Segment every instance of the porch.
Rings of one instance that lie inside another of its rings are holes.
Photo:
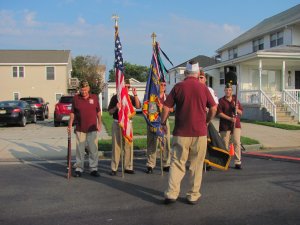
[[[286,90],[267,93],[262,90],[240,90],[239,96],[239,100],[243,106],[245,110],[243,111],[245,112],[244,117],[248,119],[267,121],[292,123],[295,122],[300,123],[300,89],[286,89]]]

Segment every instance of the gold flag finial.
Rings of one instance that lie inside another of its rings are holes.
[[[152,45],[154,46],[156,42],[156,39],[157,35],[153,32],[151,36],[152,38]]]
[[[115,21],[115,27],[118,27],[118,22],[119,16],[117,14],[113,14],[112,19],[116,20]]]

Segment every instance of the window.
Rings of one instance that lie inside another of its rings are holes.
[[[14,66],[13,68],[12,66],[13,72],[13,78],[19,78],[17,77],[21,78],[24,78],[25,72],[24,67],[22,66]]]
[[[61,93],[57,93],[56,92],[55,97],[56,102],[58,102],[63,95]]]
[[[263,38],[259,39],[258,39],[254,41],[253,42],[253,52],[255,52],[259,50],[263,50],[264,48],[264,42]]]
[[[54,80],[55,78],[54,67],[46,67],[46,79],[49,80]]]
[[[283,31],[279,31],[281,32],[274,33],[270,35],[270,47],[273,47],[278,46],[283,44]]]
[[[238,57],[237,50],[237,48],[233,48],[228,50],[228,55],[229,59],[233,59]]]
[[[225,84],[225,77],[224,72],[220,72],[220,82],[221,86],[223,84]]]
[[[15,100],[19,100],[19,97],[20,93],[18,92],[14,92],[13,95],[13,99]]]

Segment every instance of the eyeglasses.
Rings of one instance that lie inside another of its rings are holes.
[[[166,84],[159,84],[162,86],[166,86]]]

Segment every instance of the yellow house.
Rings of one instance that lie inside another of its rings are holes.
[[[56,103],[62,95],[66,95],[68,93],[69,83],[71,76],[72,66],[70,50],[0,50],[0,74],[1,78],[0,87],[0,101],[5,100],[16,100],[22,97],[42,97],[47,102],[49,102],[49,112],[50,116],[53,115],[54,107]]]

